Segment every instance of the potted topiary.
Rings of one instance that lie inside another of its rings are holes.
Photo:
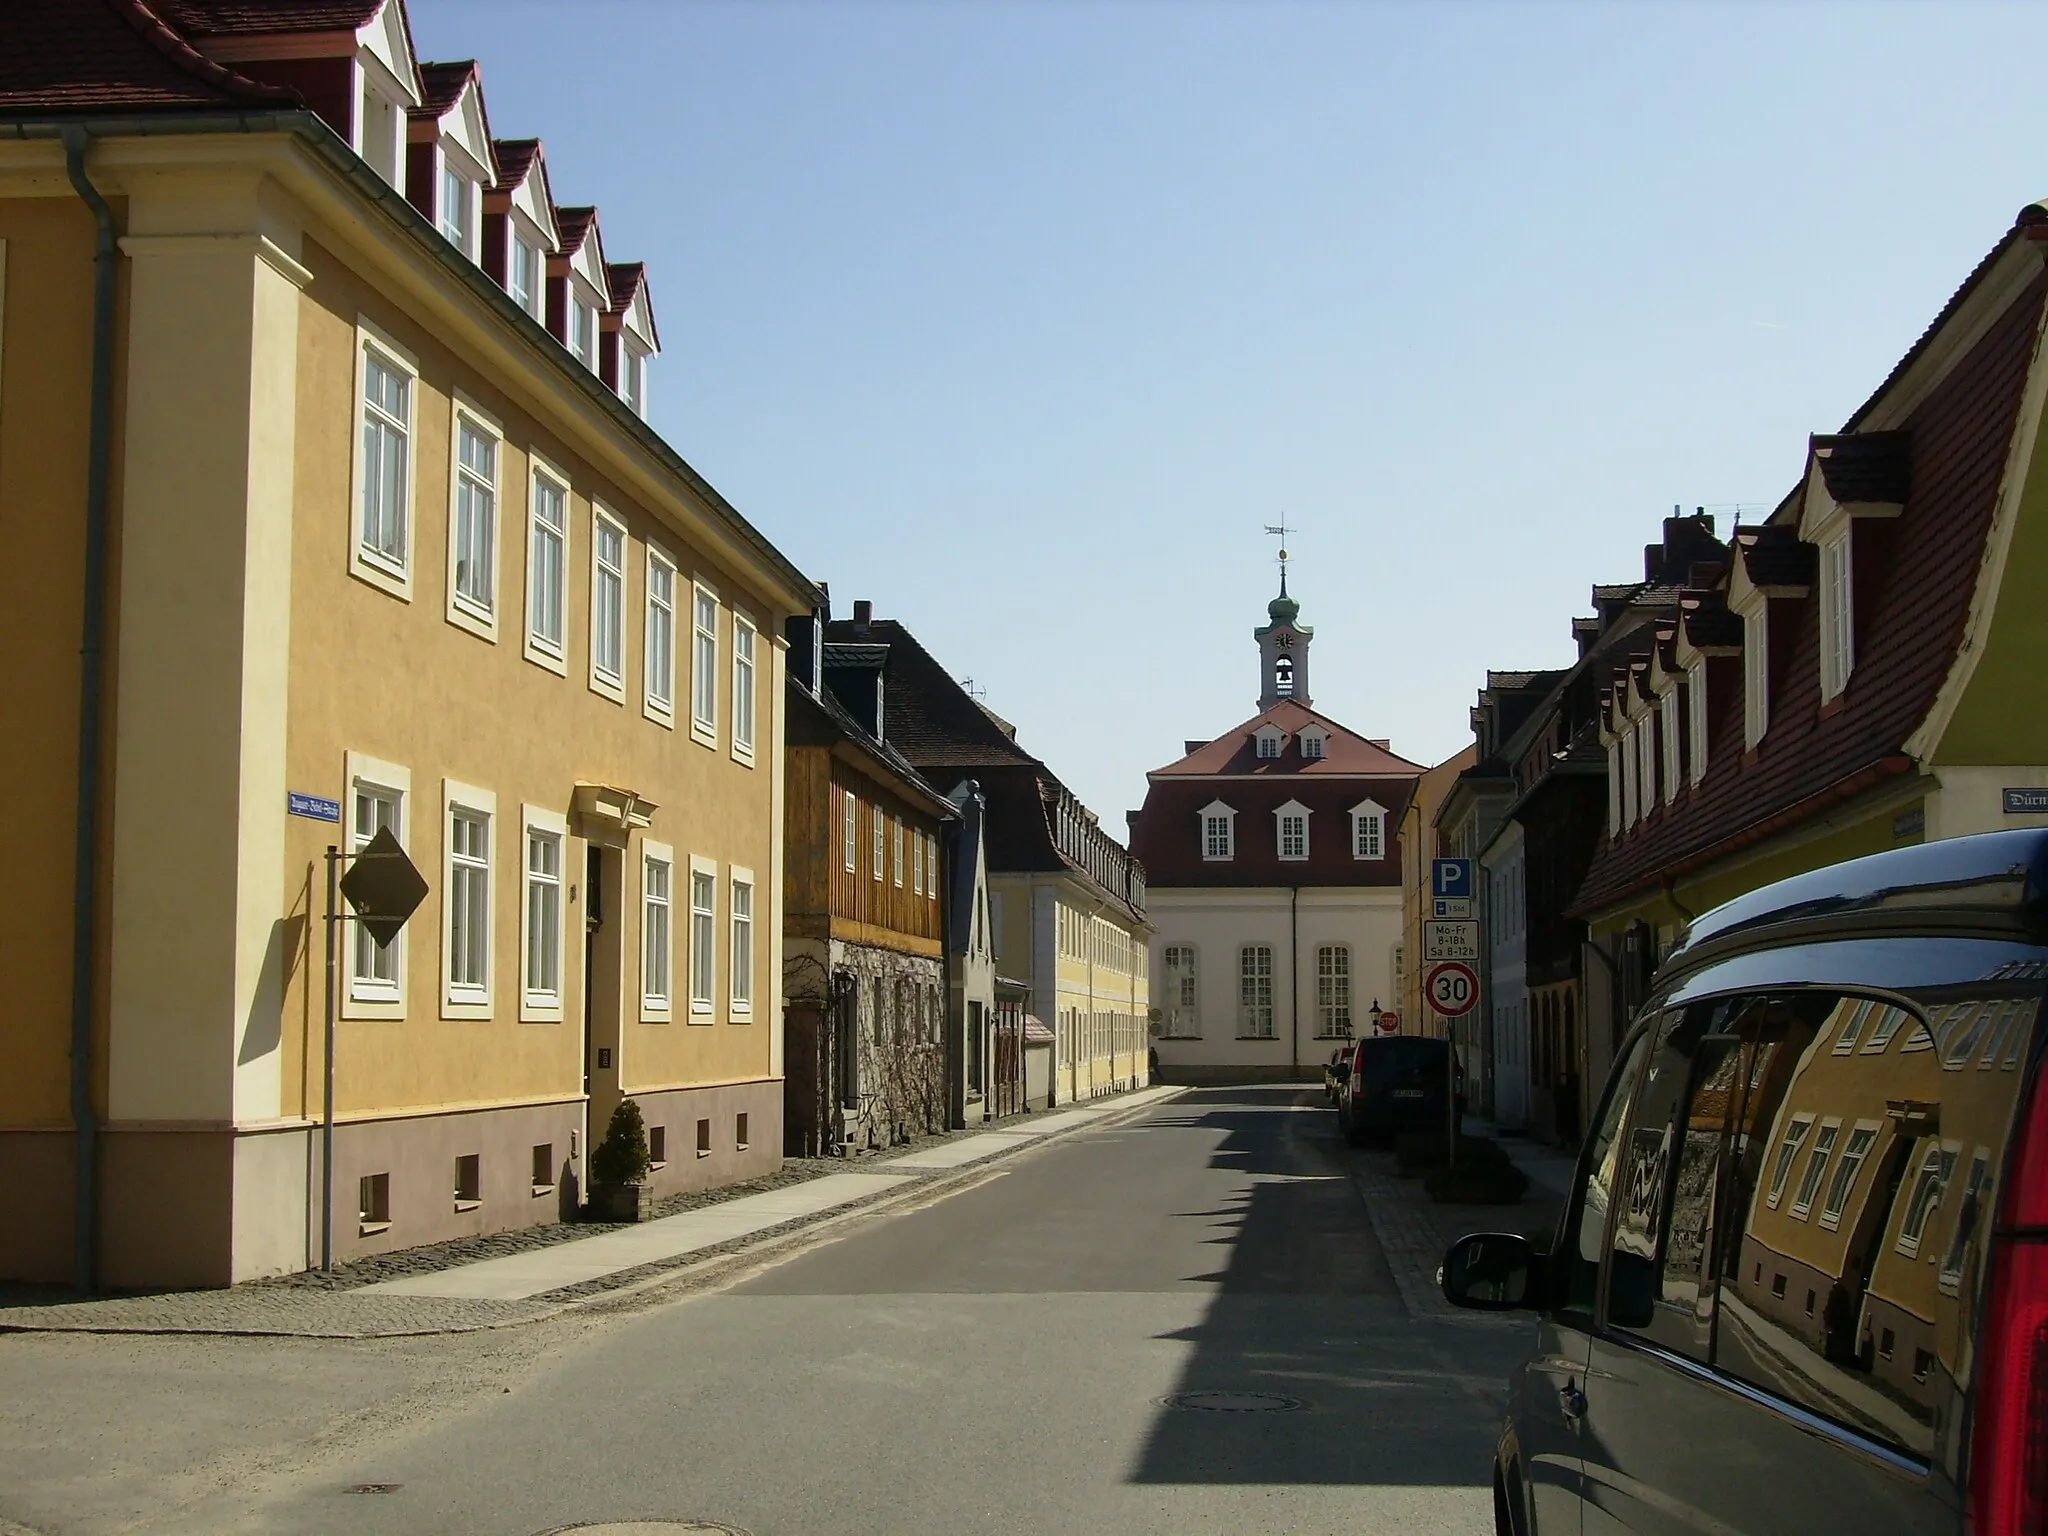
[[[588,1214],[593,1221],[634,1222],[650,1219],[653,1213],[653,1189],[646,1179],[651,1166],[648,1140],[642,1115],[634,1100],[625,1099],[614,1109],[604,1139],[590,1157],[591,1187]]]

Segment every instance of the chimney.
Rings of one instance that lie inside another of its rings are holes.
[[[853,623],[857,629],[866,629],[872,621],[872,604],[870,600],[856,600],[853,606]]]

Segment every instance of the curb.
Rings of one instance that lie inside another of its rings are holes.
[[[135,1325],[53,1324],[0,1320],[0,1336],[17,1334],[356,1340],[451,1336],[523,1327],[580,1311],[589,1311],[666,1286],[681,1288],[715,1282],[726,1270],[742,1268],[823,1239],[840,1228],[871,1217],[944,1199],[992,1176],[996,1166],[1078,1134],[1121,1124],[1178,1099],[1189,1091],[1189,1085],[1158,1085],[1168,1090],[1139,1104],[1108,1108],[1095,1119],[1028,1138],[985,1157],[812,1218],[804,1218],[741,1241],[740,1245],[722,1252],[688,1256],[621,1283],[549,1303],[542,1292],[524,1316],[353,1333],[315,1327]],[[1088,1100],[1056,1109],[1087,1109]],[[874,1172],[887,1171],[887,1162],[876,1162]],[[2,1522],[0,1536],[12,1536]]]

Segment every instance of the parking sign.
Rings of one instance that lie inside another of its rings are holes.
[[[1436,898],[1467,899],[1472,898],[1472,860],[1463,858],[1439,858],[1432,861],[1432,896]]]

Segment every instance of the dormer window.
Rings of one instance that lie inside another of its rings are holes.
[[[572,302],[571,332],[569,342],[573,355],[594,373],[597,368],[597,310],[578,296]]]
[[[1281,755],[1288,733],[1275,726],[1269,724],[1259,728],[1255,735],[1255,754],[1260,759],[1278,759]]]
[[[1675,803],[1681,782],[1680,696],[1676,683],[1659,698],[1658,707],[1662,757],[1663,791],[1666,804]]]
[[[1385,832],[1386,808],[1369,799],[1351,809],[1353,857],[1357,860],[1379,860],[1385,857]]]
[[[442,234],[466,256],[475,257],[475,241],[474,184],[453,165],[444,161],[439,196],[439,227]]]
[[[1745,749],[1755,750],[1769,727],[1769,704],[1768,612],[1766,606],[1760,604],[1757,609],[1744,615],[1744,678]]]
[[[1262,759],[1277,759],[1280,755],[1280,738],[1272,735],[1261,735],[1257,741],[1257,756]]]
[[[620,374],[620,393],[626,404],[639,416],[646,417],[646,359],[640,352],[627,348]]]
[[[1277,854],[1281,861],[1305,861],[1308,857],[1307,823],[1310,813],[1308,808],[1293,800],[1275,810]]]
[[[1230,861],[1234,856],[1234,809],[1218,801],[1204,808],[1200,814],[1202,833],[1203,857],[1205,861]]]
[[[509,264],[509,293],[522,310],[538,318],[543,316],[542,258],[539,248],[527,239],[514,235]]]
[[[1854,665],[1853,619],[1853,580],[1851,527],[1846,520],[1839,534],[1820,545],[1820,620],[1822,696],[1824,702],[1842,695]]]
[[[1322,759],[1325,755],[1328,734],[1321,727],[1312,725],[1299,733],[1297,737],[1300,754],[1305,759]]]
[[[1696,786],[1705,777],[1708,760],[1708,702],[1707,689],[1708,671],[1706,662],[1704,658],[1694,661],[1685,674],[1688,720],[1689,781]]]

